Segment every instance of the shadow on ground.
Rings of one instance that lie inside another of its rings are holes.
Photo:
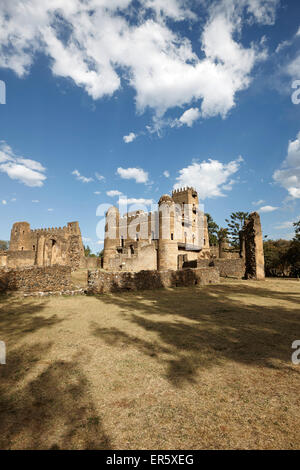
[[[101,419],[95,410],[89,397],[87,380],[80,370],[76,365],[76,358],[69,362],[65,361],[53,361],[48,365],[46,360],[51,344],[36,344],[30,347],[24,347],[15,351],[10,355],[7,365],[0,367],[0,449],[107,449],[111,448],[109,440],[102,428]],[[31,379],[28,374],[32,374],[35,363],[45,365],[44,369]]]
[[[166,365],[166,376],[171,383],[179,387],[185,381],[193,382],[196,375],[202,370],[229,360],[245,364],[270,368],[285,369],[290,368],[292,351],[291,345],[294,340],[300,338],[300,308],[298,309],[300,297],[300,285],[295,284],[295,289],[288,293],[274,290],[267,284],[249,283],[228,284],[199,288],[181,288],[114,295],[102,295],[98,297],[104,303],[118,305],[127,321],[142,328],[145,332],[144,337],[132,335],[118,328],[102,328],[98,325],[91,324],[92,333],[105,342],[116,347],[124,346],[137,348],[144,354],[155,358]],[[157,333],[157,341],[150,341],[148,333]],[[295,369],[291,369],[292,373],[300,374]]]
[[[62,321],[55,314],[50,317],[42,314],[48,301],[33,300],[10,296],[0,296],[0,339],[6,341],[9,352],[6,359],[6,365],[0,365],[0,449],[106,449],[111,448],[109,441],[102,428],[101,420],[96,411],[89,396],[89,385],[83,373],[76,363],[76,357],[70,358],[70,361],[54,361],[49,358],[51,348],[56,346],[49,342],[32,344],[27,338],[29,334],[44,329],[43,337],[47,339],[47,329]]]

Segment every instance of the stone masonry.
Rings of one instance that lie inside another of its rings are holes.
[[[112,292],[125,291],[150,290],[154,289],[170,287],[186,286],[205,285],[219,283],[220,280],[218,268],[204,268],[192,269],[159,271],[155,270],[151,271],[140,271],[135,273],[129,272],[107,272],[99,270],[88,272],[88,294],[100,294]]]
[[[8,268],[0,268],[0,292],[9,292],[13,291],[30,292],[30,293],[35,292],[64,291],[72,287],[71,278],[71,268],[68,266],[63,266],[55,265],[57,266],[41,267],[35,266],[31,267],[17,268],[12,269]]]
[[[6,256],[1,257],[1,264],[11,268],[15,268],[29,266],[49,266],[56,265],[71,266],[72,270],[78,269],[80,267],[85,265],[84,249],[81,236],[81,233],[78,222],[70,222],[65,227],[31,230],[29,222],[17,222],[12,226],[9,250],[6,252]]]
[[[245,278],[248,279],[265,280],[264,259],[263,242],[261,225],[259,213],[253,211],[249,216],[240,234],[240,238],[241,254],[245,261]]]

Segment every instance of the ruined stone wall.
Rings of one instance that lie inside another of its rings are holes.
[[[248,279],[264,280],[265,278],[264,259],[263,242],[261,225],[259,213],[253,211],[249,216],[240,234],[241,253],[245,260],[245,278]]]
[[[232,259],[214,259],[213,261],[213,265],[219,269],[220,275],[222,277],[231,277],[241,279],[245,276],[245,264],[243,259],[241,258],[234,258]]]
[[[60,266],[42,267],[32,266],[34,267],[19,268],[15,269],[5,268],[0,269],[0,292],[16,291],[27,292],[39,292],[60,291],[68,289],[71,287],[71,268],[66,266]]]
[[[8,250],[7,253],[7,267],[12,268],[22,267],[29,266],[33,266],[35,263],[35,255],[36,255],[34,251],[27,250],[19,251],[14,251]]]
[[[7,264],[7,252],[5,251],[0,251],[0,267],[5,267]]]
[[[213,259],[200,259],[193,261],[187,261],[183,263],[183,269],[190,268],[199,268],[210,267],[214,266],[218,269],[221,277],[231,277],[241,279],[245,276],[245,264],[244,259],[239,257],[240,258],[226,259],[215,258]]]
[[[199,268],[197,269],[189,269],[173,271],[159,271],[155,270],[149,271],[140,271],[135,273],[129,272],[120,272],[116,273],[97,270],[88,272],[88,292],[91,294],[100,294],[112,292],[125,291],[150,290],[154,289],[170,287],[186,286],[205,285],[213,283],[219,283],[219,272],[217,268]]]
[[[82,265],[80,266],[83,268],[92,269],[96,269],[99,267],[101,267],[101,259],[98,257],[85,257]]]
[[[157,255],[156,242],[151,243],[149,244],[143,241],[132,243],[132,247],[135,253],[131,253],[131,249],[130,247],[122,249],[122,252],[116,254],[109,259],[108,269],[111,271],[125,271],[136,272],[142,270],[153,270],[157,269]]]
[[[12,226],[10,241],[10,249],[8,253],[7,265],[11,267],[18,267],[34,265],[42,266],[61,265],[71,266],[73,270],[78,269],[82,263],[84,256],[84,250],[79,226],[78,222],[70,222],[64,227],[56,227],[52,228],[31,230],[29,222],[17,222]]]

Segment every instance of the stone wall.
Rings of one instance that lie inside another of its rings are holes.
[[[110,292],[125,291],[130,291],[145,290],[169,287],[204,285],[215,283],[219,283],[219,272],[217,268],[199,268],[195,269],[188,269],[173,271],[140,271],[135,273],[129,272],[108,272],[97,270],[88,272],[88,293],[93,294],[101,294]]]
[[[63,266],[55,265],[56,266],[40,267],[35,266],[31,267],[13,269],[7,268],[0,269],[0,292],[14,291],[31,292],[39,292],[60,291],[68,289],[71,287],[71,268],[67,266]]]
[[[7,264],[7,252],[5,251],[0,251],[0,267],[5,267]]]
[[[35,263],[36,252],[28,250],[18,251],[9,251],[11,250],[7,251],[7,261],[6,266],[10,268],[16,268],[18,267],[33,266]]]
[[[245,223],[243,229],[240,233],[240,237],[241,253],[245,260],[245,278],[248,279],[264,280],[265,278],[264,260],[263,241],[261,223],[259,214],[256,212],[252,212],[249,216]]]
[[[98,257],[86,257],[85,256],[84,261],[81,267],[83,267],[89,269],[96,269],[99,267],[101,267],[101,259]]]
[[[200,259],[193,261],[187,261],[183,263],[183,268],[195,268],[214,267],[218,268],[221,277],[232,277],[240,279],[245,276],[245,264],[244,259],[239,257],[239,258],[228,259],[224,258],[220,259],[221,258],[207,259]]]
[[[245,268],[244,259],[240,258],[235,258],[237,259],[214,259],[213,262],[214,266],[218,268],[220,273],[221,278],[222,277],[232,277],[236,278],[241,279],[245,276]]]

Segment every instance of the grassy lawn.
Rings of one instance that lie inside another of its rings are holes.
[[[7,344],[7,365],[0,365],[0,449],[55,449],[194,449],[229,448],[300,449],[300,367],[291,363],[291,343],[300,337],[300,282],[287,280],[268,280],[264,282],[228,281],[216,286],[150,291],[88,297],[58,297],[36,298],[0,297],[0,339]]]

